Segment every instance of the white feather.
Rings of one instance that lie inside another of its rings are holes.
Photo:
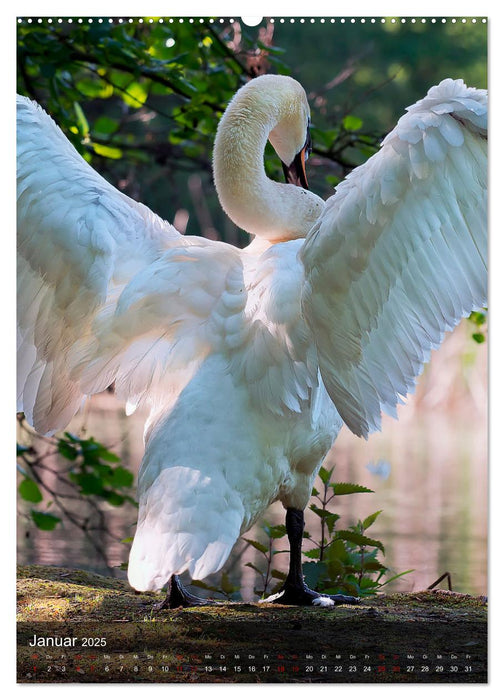
[[[279,499],[286,508],[305,508],[318,468],[344,422],[359,436],[379,429],[382,410],[394,415],[443,333],[486,300],[486,93],[466,87],[462,81],[444,81],[408,110],[374,157],[347,177],[327,203],[306,190],[269,181],[263,170],[263,151],[269,134],[284,158],[293,158],[303,147],[308,116],[307,98],[298,82],[281,76],[261,76],[244,87],[228,107],[219,127],[214,153],[215,180],[222,204],[231,217],[257,236],[245,250],[196,237],[184,237],[142,205],[119,193],[84,162],[52,121],[36,104],[18,97],[19,405],[35,428],[45,434],[65,427],[86,395],[101,391],[113,382],[129,413],[145,402],[151,409],[139,482],[139,522],[130,557],[129,580],[136,589],[160,589],[173,574],[186,571],[200,579],[222,568],[236,539],[257,520],[270,503]],[[324,596],[313,604],[330,605]]]

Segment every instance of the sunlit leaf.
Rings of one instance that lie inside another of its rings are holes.
[[[104,157],[114,159],[118,159],[122,157],[122,153],[121,149],[114,147],[104,145],[93,142],[92,146],[95,153]]]
[[[74,102],[74,108],[77,118],[77,122],[79,131],[82,136],[87,137],[89,134],[89,125],[82,108],[78,102]]]
[[[369,528],[376,520],[378,516],[382,513],[382,510],[379,510],[374,513],[366,517],[362,523],[363,529],[365,530]]]
[[[148,83],[140,82],[133,82],[128,85],[124,92],[121,93],[122,98],[126,104],[134,108],[139,108],[144,104],[148,96]]]
[[[105,81],[98,79],[84,78],[76,82],[76,88],[86,97],[92,99],[98,98],[105,99],[111,97],[114,91],[113,86]]]
[[[361,128],[363,124],[362,120],[358,117],[352,115],[348,115],[344,117],[342,124],[344,128],[348,131],[356,131]]]

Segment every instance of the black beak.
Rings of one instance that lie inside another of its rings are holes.
[[[305,165],[311,151],[311,136],[308,128],[305,144],[299,153],[295,157],[291,164],[288,166],[282,162],[283,170],[286,182],[303,188],[308,190],[308,183],[306,173]]]

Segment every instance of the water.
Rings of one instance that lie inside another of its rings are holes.
[[[433,358],[414,396],[399,411],[399,422],[385,417],[382,432],[373,435],[367,442],[357,438],[345,429],[338,438],[326,461],[326,467],[334,467],[333,480],[358,483],[373,489],[374,493],[343,496],[337,500],[335,509],[341,516],[338,527],[344,528],[378,510],[384,510],[368,533],[382,541],[386,548],[385,563],[395,574],[412,568],[414,572],[392,584],[389,590],[413,591],[426,588],[446,571],[450,572],[454,589],[476,595],[487,593],[487,426],[486,347],[467,339],[467,329],[462,327],[450,336]],[[18,562],[83,568],[124,578],[126,574],[117,567],[127,560],[129,545],[120,543],[121,539],[134,535],[135,508],[106,508],[107,524],[113,536],[110,540],[101,539],[108,562],[108,568],[79,530],[67,523],[48,533],[29,527],[23,514],[24,504],[20,503],[18,525]],[[83,415],[75,418],[69,429],[78,432],[84,424],[87,433],[120,453],[125,464],[136,470],[142,458],[142,416],[126,418],[112,395],[104,394],[91,399]],[[239,542],[231,555],[233,579],[240,582],[244,599],[252,599],[254,586],[258,584],[253,569],[244,566],[247,561],[263,567],[261,554]],[[370,472],[365,465],[381,462],[390,465],[390,475],[385,479]],[[283,508],[275,503],[264,517],[270,522],[283,522]],[[308,511],[306,529],[317,535],[317,519]],[[286,570],[286,555],[277,555],[274,568]],[[248,537],[261,538],[262,533],[256,528]],[[287,548],[282,541],[278,549]]]

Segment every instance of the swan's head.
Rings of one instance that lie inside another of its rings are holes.
[[[221,205],[232,220],[244,230],[272,241],[286,240],[305,236],[322,211],[323,201],[316,195],[308,191],[305,167],[310,145],[309,138],[310,111],[305,91],[297,81],[287,76],[264,75],[250,81],[238,91],[228,106],[218,127],[214,150],[214,178]],[[264,171],[264,150],[268,138],[282,163],[288,184],[277,183],[268,179]]]

